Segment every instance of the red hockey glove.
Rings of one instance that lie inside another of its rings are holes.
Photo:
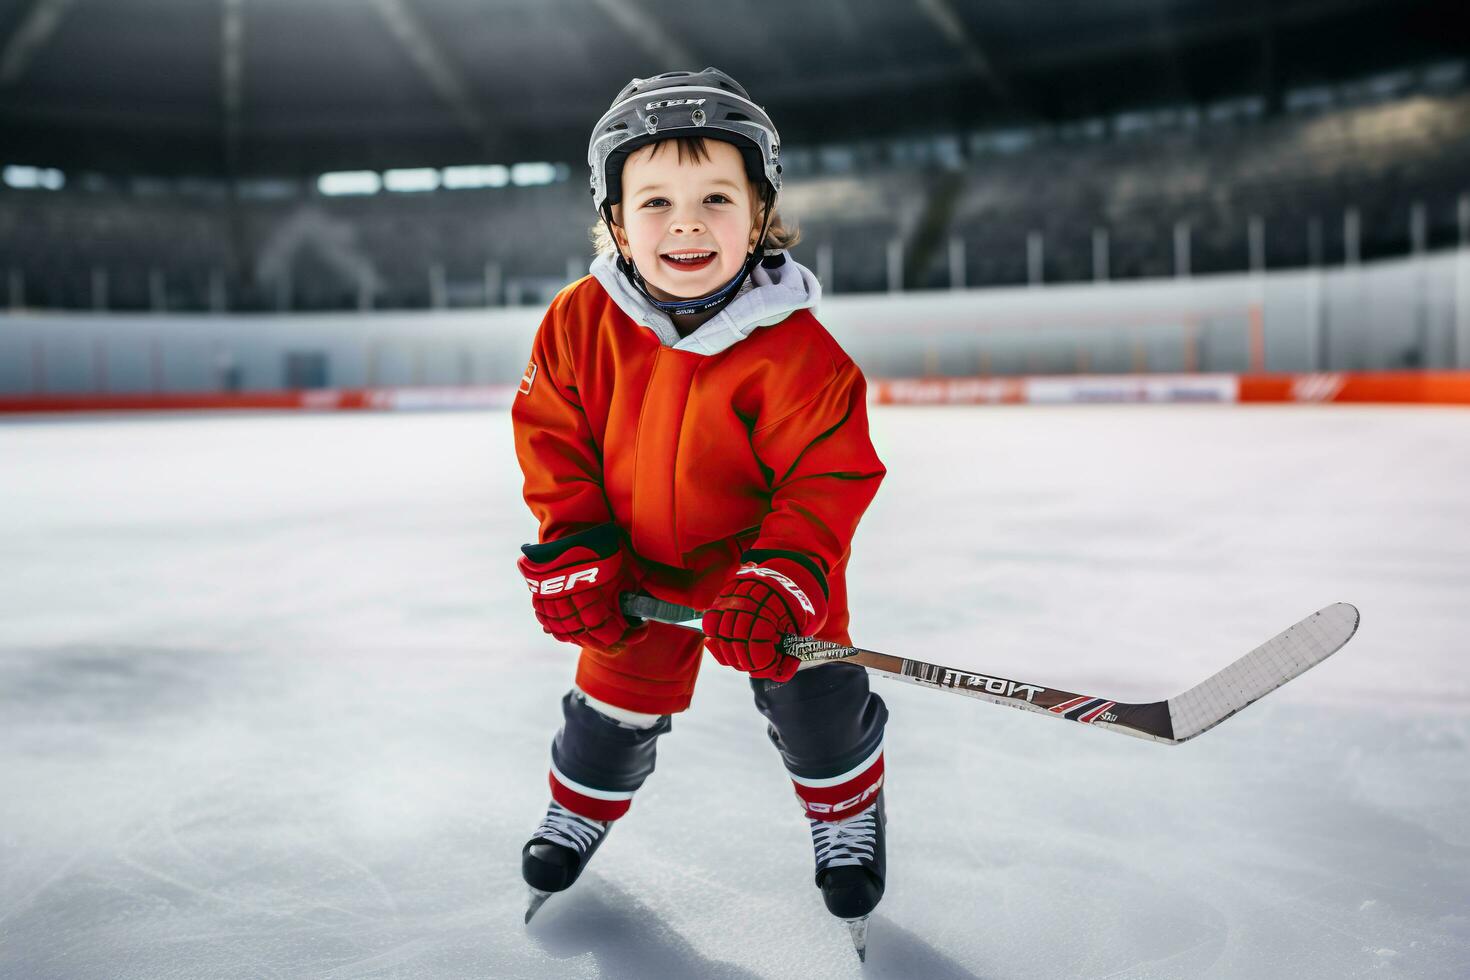
[[[824,575],[813,560],[789,551],[756,550],[745,553],[742,565],[703,616],[702,627],[706,635],[705,644],[717,661],[758,678],[769,678],[784,682],[793,677],[801,661],[780,652],[779,643],[783,634],[811,635],[824,624],[827,614],[827,589]]]
[[[644,621],[627,619],[617,604],[621,592],[634,590],[636,582],[625,569],[621,533],[616,524],[606,523],[552,542],[523,545],[518,566],[531,593],[534,612],[544,631],[559,640],[615,653],[646,634],[648,627]]]

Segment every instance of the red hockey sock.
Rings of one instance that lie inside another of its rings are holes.
[[[844,819],[860,812],[873,802],[884,782],[884,765],[883,752],[881,744],[869,757],[847,772],[826,779],[813,779],[791,775],[796,794],[808,816],[816,820],[833,821]]]

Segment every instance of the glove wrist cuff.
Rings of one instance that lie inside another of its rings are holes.
[[[830,594],[825,575],[819,563],[807,555],[793,551],[778,549],[750,549],[741,556],[742,563],[751,562],[758,564],[766,564],[772,559],[779,558],[793,562],[805,569],[817,584],[823,597],[828,598]]]
[[[745,553],[745,562],[736,574],[737,580],[743,577],[756,577],[767,583],[783,600],[796,625],[796,632],[802,635],[812,635],[825,623],[828,609],[828,598],[826,581],[810,560],[787,552],[754,551]]]
[[[525,544],[520,547],[527,560],[534,565],[547,566],[557,562],[572,549],[585,549],[598,558],[610,558],[622,549],[622,531],[615,522],[606,522],[554,540],[537,544]]]

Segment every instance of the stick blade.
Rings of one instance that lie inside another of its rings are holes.
[[[1356,632],[1360,619],[1359,611],[1350,603],[1336,603],[1317,612],[1287,629],[1201,683],[1167,701],[1175,742],[1183,742],[1212,728],[1232,715],[1326,659],[1348,642]]]

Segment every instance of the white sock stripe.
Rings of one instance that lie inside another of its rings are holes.
[[[862,762],[844,774],[828,778],[812,779],[790,774],[791,780],[801,786],[811,788],[823,788],[840,785],[856,778],[876,763],[883,751],[883,746],[881,741],[875,750]]]
[[[572,691],[591,708],[604,716],[638,729],[647,729],[656,726],[662,716],[631,711],[594,698],[574,685]]]
[[[566,788],[583,796],[604,801],[616,801],[631,800],[636,791],[610,791],[591,788],[568,778],[557,767],[553,761],[550,766],[553,777]]]

